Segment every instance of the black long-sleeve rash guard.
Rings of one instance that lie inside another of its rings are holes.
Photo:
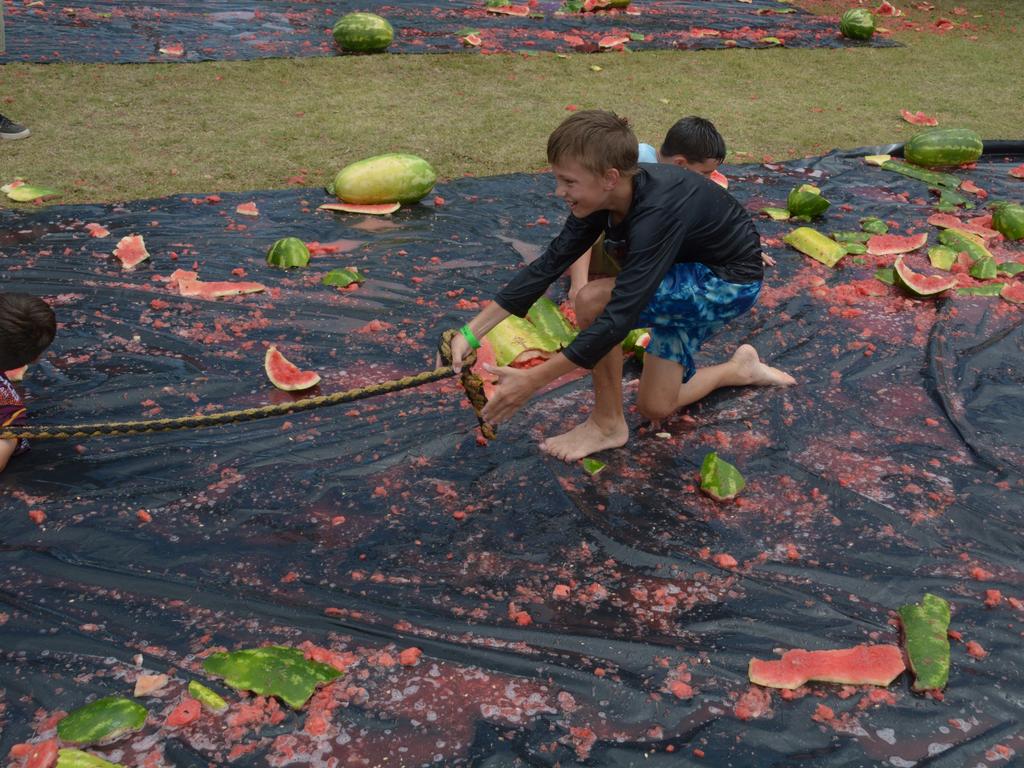
[[[763,278],[759,236],[749,215],[729,193],[703,176],[673,165],[640,164],[640,172],[633,177],[633,200],[628,214],[619,224],[613,224],[606,209],[580,219],[570,214],[562,230],[539,258],[523,269],[497,294],[495,301],[505,310],[521,318],[550,285],[605,232],[606,248],[613,242],[626,243],[611,299],[595,322],[580,334],[563,352],[574,365],[590,369],[630,332],[673,263],[700,262],[725,281],[750,284]]]

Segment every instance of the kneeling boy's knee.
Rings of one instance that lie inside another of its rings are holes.
[[[657,421],[665,418],[671,415],[675,411],[674,403],[649,397],[645,397],[641,395],[637,401],[637,409],[644,418],[651,421]]]
[[[575,307],[577,321],[582,328],[588,326],[601,314],[609,299],[609,290],[592,282],[584,285],[576,296]]]

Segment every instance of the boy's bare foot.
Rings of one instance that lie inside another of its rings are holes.
[[[753,346],[744,344],[740,346],[733,355],[731,362],[736,365],[738,375],[745,384],[763,386],[790,386],[796,384],[796,380],[788,374],[776,368],[767,365],[760,361],[757,351]]]
[[[575,461],[602,450],[621,447],[628,441],[629,431],[624,421],[620,421],[611,431],[603,430],[589,418],[566,433],[543,440],[540,444],[541,449],[553,456],[567,462]]]

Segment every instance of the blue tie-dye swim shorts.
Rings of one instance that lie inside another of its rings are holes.
[[[700,263],[678,263],[671,268],[640,317],[640,324],[650,327],[650,341],[646,353],[681,364],[684,369],[684,381],[689,380],[696,371],[694,356],[704,341],[729,321],[749,310],[756,302],[762,286],[762,281],[747,283],[732,283],[719,278],[706,266]]]

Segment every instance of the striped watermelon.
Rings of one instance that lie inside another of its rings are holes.
[[[923,131],[912,137],[904,146],[904,157],[908,162],[928,168],[960,165],[975,162],[983,152],[983,143],[978,132],[965,128],[936,128]]]
[[[874,17],[869,10],[861,8],[847,10],[842,16],[840,22],[840,31],[843,36],[855,40],[869,40],[874,33],[876,26]]]
[[[358,12],[345,15],[333,27],[333,36],[338,46],[344,51],[360,53],[375,53],[385,51],[394,39],[394,30],[390,23],[382,17],[373,13]]]

